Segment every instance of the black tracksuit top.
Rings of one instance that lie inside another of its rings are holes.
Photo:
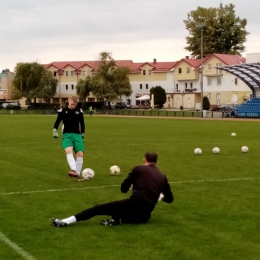
[[[174,199],[171,189],[166,176],[157,168],[155,164],[151,164],[147,165],[143,165],[137,166],[131,171],[126,179],[122,182],[121,187],[121,192],[126,193],[132,185],[133,185],[131,198],[135,199],[139,198],[144,200],[155,206],[161,193],[165,194],[164,195],[164,202],[171,203]]]
[[[63,121],[64,129],[63,128],[63,133],[69,133],[84,134],[85,132],[85,127],[83,111],[82,109],[76,107],[75,109],[69,109],[67,106],[66,108],[62,108],[58,110],[58,115],[57,119],[54,124],[54,128],[57,129],[58,129],[60,122]]]

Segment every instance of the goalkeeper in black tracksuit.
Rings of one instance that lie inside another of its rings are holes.
[[[146,222],[150,219],[152,211],[153,211],[158,201],[161,200],[167,203],[171,203],[174,200],[172,192],[166,176],[158,170],[156,166],[157,160],[157,154],[153,152],[146,152],[144,160],[144,164],[136,167],[131,171],[126,179],[121,183],[121,192],[126,193],[132,185],[132,195],[127,199],[107,203],[94,206],[68,218],[62,219],[52,218],[51,223],[57,227],[64,227],[75,222],[87,220],[97,215],[106,215],[111,216],[111,219],[101,221],[101,224],[106,225],[115,225],[123,223],[142,223]]]
[[[54,124],[53,133],[54,139],[59,137],[57,130],[62,120],[63,124],[62,147],[66,154],[67,161],[70,167],[70,171],[68,172],[68,176],[78,178],[80,174],[83,165],[84,145],[83,138],[84,140],[85,126],[84,119],[83,110],[77,107],[78,102],[78,98],[74,96],[69,98],[67,107],[59,109],[57,118]],[[75,153],[76,161],[74,157],[73,153]]]

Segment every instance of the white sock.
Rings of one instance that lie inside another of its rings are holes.
[[[75,216],[72,216],[65,219],[62,219],[62,221],[68,224],[68,225],[74,223],[78,221],[76,220]]]
[[[77,157],[76,160],[76,170],[79,175],[80,175],[83,163],[83,157]]]
[[[73,154],[67,154],[66,157],[67,155],[67,160],[69,165],[71,169],[72,170],[76,171],[76,165],[75,160],[73,156]]]

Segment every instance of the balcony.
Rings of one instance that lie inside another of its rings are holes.
[[[196,92],[198,90],[195,88],[189,89],[187,88],[186,87],[185,92]]]

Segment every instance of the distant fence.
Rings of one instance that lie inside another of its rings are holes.
[[[139,116],[150,116],[175,117],[201,117],[201,113],[200,112],[192,111],[175,111],[159,110],[133,110],[124,109],[120,110],[116,110],[116,114],[120,115]]]
[[[179,111],[174,111],[162,109],[146,110],[122,109],[118,109],[116,110],[112,109],[110,110],[99,110],[95,111],[97,115],[103,114],[104,115],[110,115],[108,114],[131,116],[144,116],[171,117],[193,117],[198,118],[202,117],[202,115],[200,111],[187,111],[183,110]],[[35,110],[27,109],[15,110],[11,110],[1,109],[0,111],[0,115],[10,115],[14,114],[25,115],[55,115],[58,113],[54,110]],[[212,118],[218,118],[222,117],[222,113],[220,112],[207,111],[205,116],[203,117]],[[84,113],[87,114],[90,112],[86,110]]]

